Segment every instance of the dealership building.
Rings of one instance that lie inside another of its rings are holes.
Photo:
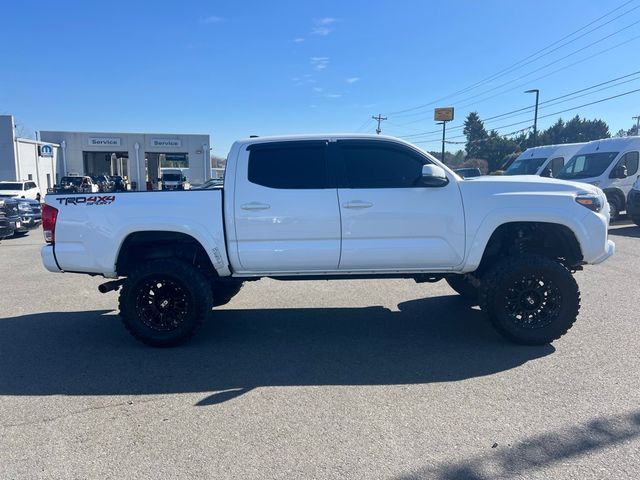
[[[42,188],[50,187],[64,175],[120,175],[127,178],[134,189],[144,189],[151,185],[155,186],[160,174],[160,169],[169,167],[186,169],[188,179],[193,184],[202,183],[211,178],[210,145],[210,135],[106,132],[41,131],[39,142],[15,137],[14,120],[10,115],[0,116],[0,180],[19,180],[34,179]]]

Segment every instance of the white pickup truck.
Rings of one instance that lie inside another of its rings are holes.
[[[79,272],[113,279],[99,286],[102,292],[120,289],[120,314],[126,327],[138,339],[153,346],[172,346],[185,341],[214,306],[228,302],[245,281],[268,276],[284,280],[350,278],[412,278],[421,283],[444,279],[460,294],[481,306],[499,332],[510,340],[526,344],[544,344],[559,338],[573,325],[579,310],[579,289],[571,273],[588,264],[599,264],[614,253],[615,245],[608,238],[609,208],[603,192],[594,186],[532,176],[485,177],[463,180],[432,156],[410,144],[392,137],[364,135],[314,135],[246,139],[234,143],[229,153],[223,187],[182,192],[133,192],[101,194],[47,195],[42,219],[46,243],[41,252],[45,267],[52,272]]]

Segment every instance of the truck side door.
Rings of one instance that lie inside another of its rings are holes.
[[[327,162],[327,142],[314,140],[261,143],[250,145],[245,152],[241,152],[236,172],[234,216],[236,245],[240,265],[243,272],[308,272],[337,270],[340,253],[340,215],[335,184],[330,178]]]
[[[396,270],[451,268],[462,263],[464,257],[465,239],[464,213],[460,190],[453,175],[447,185],[440,187],[430,187],[422,184],[422,166],[432,161],[417,151],[398,143],[366,140],[342,140],[337,142],[336,154],[343,173],[343,180],[338,191],[341,212],[342,230],[342,250],[339,268],[343,270]]]

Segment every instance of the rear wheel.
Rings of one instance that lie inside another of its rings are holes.
[[[210,286],[205,276],[192,265],[173,259],[161,259],[143,264],[133,270],[125,282],[121,291],[119,301],[121,318],[128,331],[137,339],[146,344],[159,347],[175,346],[188,340],[211,309],[212,301]]]
[[[505,337],[516,343],[533,345],[546,344],[561,337],[572,327],[578,315],[580,304],[580,296],[577,284],[568,269],[557,261],[542,256],[529,255],[504,259],[498,263],[484,276],[480,293],[480,306],[486,312],[497,331]]]
[[[451,275],[446,278],[446,280],[449,286],[464,298],[477,303],[478,299],[478,287],[474,286],[472,279],[469,275]]]

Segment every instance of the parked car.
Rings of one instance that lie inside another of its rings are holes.
[[[61,178],[59,185],[54,190],[55,193],[95,193],[99,192],[99,186],[93,182],[90,176],[66,176]]]
[[[18,214],[20,218],[20,225],[16,227],[15,235],[25,234],[30,230],[38,227],[41,223],[41,203],[36,200],[26,199],[17,199],[18,205]]]
[[[193,190],[202,190],[222,187],[225,181],[221,178],[213,178],[200,185],[194,186],[190,188]]]
[[[629,216],[636,225],[640,226],[640,178],[638,178],[634,184],[628,196],[627,205],[627,212]]]
[[[504,175],[538,175],[548,177],[556,177],[557,175],[564,166],[566,161],[582,148],[587,143],[575,143],[569,144],[549,145],[529,148],[519,155],[504,172]]]
[[[127,190],[126,183],[123,177],[118,175],[114,175],[110,176],[110,178],[111,183],[112,181],[113,187],[113,191],[120,192],[126,191]]]
[[[15,230],[21,228],[21,222],[18,209],[18,201],[16,198],[8,197],[0,197],[0,238],[4,238],[12,236],[15,234]]]
[[[41,193],[35,182],[31,181],[0,181],[0,195],[7,196],[13,196],[15,197],[33,199],[39,201],[41,200]]]
[[[617,219],[620,213],[627,209],[627,197],[633,185],[638,177],[640,156],[640,136],[628,137],[598,140],[586,143],[571,159],[558,174],[556,178],[587,183],[601,188],[606,195],[610,208],[612,221]]]
[[[445,279],[457,292],[480,305],[498,331],[513,342],[546,345],[569,331],[578,316],[581,293],[572,272],[591,264],[599,264],[614,254],[615,245],[608,237],[609,210],[603,191],[590,185],[537,177],[482,176],[471,181],[462,180],[430,154],[400,139],[375,135],[331,135],[249,138],[234,143],[228,156],[226,187],[164,195],[153,193],[90,195],[47,195],[43,216],[43,230],[47,244],[40,253],[47,271],[84,273],[113,279],[99,286],[102,293],[120,288],[120,314],[127,329],[140,341],[156,346],[171,346],[186,341],[215,305],[223,304],[239,291],[243,281],[269,277],[285,280],[352,278],[411,278],[421,283]]]
[[[454,172],[461,176],[463,178],[470,178],[482,176],[482,171],[478,168],[459,168],[454,170]]]
[[[108,176],[104,175],[94,175],[96,176],[91,176],[92,182],[97,185],[99,192],[109,192],[113,191],[114,187],[113,183]]]

